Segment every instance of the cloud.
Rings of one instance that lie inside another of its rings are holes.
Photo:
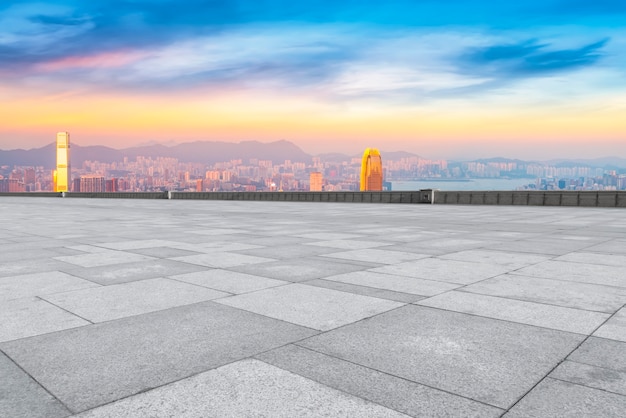
[[[494,76],[515,78],[539,76],[549,73],[566,71],[594,65],[603,57],[602,49],[609,43],[609,37],[602,40],[573,49],[561,49],[549,50],[551,45],[534,40],[530,40],[515,44],[499,44],[476,48],[471,48],[459,57],[459,65],[469,68],[475,72]]]

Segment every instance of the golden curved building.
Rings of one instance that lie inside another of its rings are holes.
[[[374,148],[367,148],[363,154],[360,181],[360,191],[383,191],[383,173],[382,160],[378,149]]]

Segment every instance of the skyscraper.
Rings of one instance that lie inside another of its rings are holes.
[[[56,170],[54,174],[54,191],[63,192],[70,190],[71,175],[70,152],[70,136],[68,132],[57,132],[56,149],[57,153]]]
[[[363,154],[360,181],[360,191],[382,191],[383,187],[383,173],[382,160],[378,149],[374,148],[367,148]]]
[[[80,177],[80,192],[106,192],[106,182],[104,176],[98,175],[85,175]]]
[[[323,187],[323,176],[321,172],[311,172],[310,175],[310,191],[322,191]]]

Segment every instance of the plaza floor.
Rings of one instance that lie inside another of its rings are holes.
[[[0,197],[0,416],[5,417],[461,417],[624,417],[626,413],[626,210],[591,208],[150,200]]]

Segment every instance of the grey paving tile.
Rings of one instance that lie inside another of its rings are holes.
[[[298,343],[304,347],[435,388],[450,392],[501,408],[508,408],[539,381],[571,351],[581,342],[584,336],[423,307],[406,306],[370,319],[319,335]]]
[[[225,268],[252,264],[265,263],[275,261],[274,259],[224,252],[214,252],[216,253],[176,257],[173,260],[191,264],[199,265],[214,268]]]
[[[626,255],[626,240],[622,239],[617,239],[597,244],[586,248],[584,252],[595,252],[607,254],[622,255]]]
[[[79,244],[81,245],[76,245],[65,247],[68,249],[76,251],[80,251],[82,253],[91,253],[89,254],[98,253],[105,253],[109,251],[108,249],[98,245],[84,244]]]
[[[78,415],[83,418],[113,417],[120,416],[199,417],[281,417],[287,418],[300,417],[381,417],[400,418],[406,415],[328,387],[321,384],[257,360],[242,360],[160,388]]]
[[[66,408],[43,388],[2,353],[0,351],[0,416],[9,418],[31,418],[35,417],[58,418],[66,417],[70,415],[70,411]]]
[[[363,240],[347,239],[341,240],[335,240],[319,241],[307,243],[305,245],[313,246],[326,247],[332,248],[349,250],[362,249],[382,247],[392,245],[392,243],[388,242],[367,241]]]
[[[319,247],[294,244],[289,245],[281,245],[238,251],[239,254],[245,254],[254,256],[263,257],[279,260],[280,259],[291,259],[308,257],[335,252],[338,250],[331,248]]]
[[[208,254],[212,254],[219,252],[239,251],[263,248],[262,246],[238,242],[224,241],[221,236],[219,240],[213,240],[209,242],[194,244],[184,244],[180,243],[175,245],[174,248],[175,248]]]
[[[22,260],[2,263],[0,265],[0,277],[23,275],[34,273],[48,272],[62,270],[67,267],[71,267],[71,264],[66,263],[52,259],[43,259],[35,260],[30,259],[26,260]]]
[[[595,264],[620,267],[626,267],[626,255],[619,254],[615,255],[611,254],[606,254],[591,252],[573,252],[556,258],[557,261],[566,261],[578,263]]]
[[[600,312],[613,313],[626,302],[626,289],[599,285],[547,279],[518,275],[507,274],[466,286],[462,289],[469,292],[529,301]]]
[[[593,334],[594,336],[599,337],[620,341],[626,342],[626,308],[622,308]]]
[[[342,292],[324,288],[309,286],[302,284],[292,284],[263,290],[255,292],[221,299],[216,302],[318,330],[328,330],[361,320],[386,311],[402,306],[403,304],[397,302]]]
[[[371,271],[359,271],[326,277],[325,280],[342,282],[345,283],[382,289],[424,296],[433,296],[459,287],[461,285],[429,280],[424,280],[415,278],[379,273]]]
[[[278,280],[242,273],[219,269],[212,269],[205,271],[180,275],[171,276],[171,278],[181,281],[222,291],[235,294],[247,293],[271,287],[279,286],[291,283],[284,281]]]
[[[503,410],[409,381],[365,367],[345,361],[294,345],[290,345],[258,355],[257,358],[268,363],[345,392],[379,404],[414,417],[499,417]]]
[[[63,256],[55,257],[54,259],[79,266],[84,267],[95,267],[108,265],[119,264],[142,261],[150,260],[155,258],[121,251],[114,251],[110,250],[110,251],[91,253],[79,255]]]
[[[352,293],[365,296],[369,296],[384,299],[396,301],[404,303],[412,303],[424,298],[424,296],[417,295],[393,291],[371,287],[363,286],[340,282],[323,279],[314,279],[303,283],[308,285]]]
[[[230,295],[230,294],[214,290],[163,278],[157,278],[90,289],[59,293],[42,297],[46,300],[81,317],[94,322],[102,322],[121,318],[214,299]]]
[[[216,236],[232,234],[236,234],[245,233],[245,230],[230,228],[210,228],[208,229],[202,229],[192,230],[186,231],[186,233],[203,235],[206,236]]]
[[[523,268],[511,273],[529,276],[561,280],[621,287],[626,287],[626,276],[622,267],[609,266],[559,261],[548,261]]]
[[[350,239],[357,239],[362,237],[362,234],[345,233],[327,232],[315,232],[313,233],[308,233],[297,235],[302,238],[322,240],[323,241],[333,240]]]
[[[364,270],[371,267],[371,265],[361,265],[349,263],[337,262],[316,258],[302,258],[304,259],[287,260],[244,266],[230,268],[229,270],[293,282],[298,282],[315,279],[323,278],[342,273]]]
[[[12,262],[26,260],[35,260],[56,256],[60,255],[52,249],[43,248],[39,248],[23,250],[13,250],[9,246],[7,250],[0,250],[0,263]]]
[[[570,252],[579,250],[590,245],[589,242],[547,238],[535,238],[526,240],[502,242],[486,246],[485,249],[513,252],[531,253],[545,255],[553,255],[557,256],[566,254]]]
[[[16,299],[33,296],[41,296],[66,291],[98,287],[98,285],[89,281],[58,271],[45,272],[5,277],[0,277],[0,301]]]
[[[304,238],[291,236],[263,236],[262,234],[254,237],[248,238],[242,241],[246,243],[263,247],[268,246],[276,246],[296,244],[303,244],[312,242],[312,240]]]
[[[476,263],[463,261],[449,260],[445,260],[437,258],[426,258],[420,260],[375,268],[370,270],[373,272],[384,273],[450,283],[465,284],[469,284],[506,273],[510,268],[498,265],[483,263]]]
[[[156,260],[135,263],[131,263],[88,268],[84,268],[75,266],[63,270],[74,276],[80,277],[103,285],[119,284],[134,281],[167,276],[179,274],[183,274],[207,270],[207,267],[189,264],[170,260]]]
[[[147,248],[131,250],[128,250],[128,252],[144,255],[157,258],[170,258],[200,254],[201,252],[185,250],[177,248],[167,247],[154,247],[152,248]]]
[[[548,260],[550,257],[535,254],[485,250],[467,250],[441,256],[441,258],[446,259],[482,263],[486,263],[500,265],[513,269],[520,268]]]
[[[608,368],[604,368],[570,361],[565,361],[558,366],[550,375],[552,378],[566,381],[626,396],[626,372],[622,372]]]
[[[312,335],[315,331],[211,302],[195,304],[123,319],[0,344],[0,348],[74,412],[82,411],[235,361]]]
[[[397,251],[391,251],[380,249],[361,249],[342,252],[335,252],[331,254],[326,254],[322,257],[336,258],[339,259],[352,260],[382,264],[394,264],[429,257],[428,255]]]
[[[590,337],[574,352],[567,358],[570,360],[599,367],[613,369],[622,372],[626,372],[626,343],[602,338]]]
[[[435,255],[441,255],[468,249],[481,248],[493,242],[494,241],[490,241],[450,237],[446,238],[438,238],[428,237],[427,239],[415,241],[389,247],[388,249],[400,250],[424,254]]]
[[[611,315],[602,313],[536,303],[464,292],[452,291],[417,302],[420,306],[426,306],[487,317],[564,331],[589,335]]]
[[[134,240],[128,241],[110,242],[99,244],[97,246],[109,249],[116,250],[133,250],[151,248],[165,247],[177,244],[172,241],[163,240],[157,239],[148,239],[146,240]]]
[[[504,416],[508,418],[520,417],[527,418],[562,417],[621,417],[626,409],[626,397],[579,385],[548,378],[536,387]]]
[[[8,341],[47,333],[82,326],[90,323],[47,302],[38,298],[23,298],[14,300],[4,301],[0,305],[0,342]]]

